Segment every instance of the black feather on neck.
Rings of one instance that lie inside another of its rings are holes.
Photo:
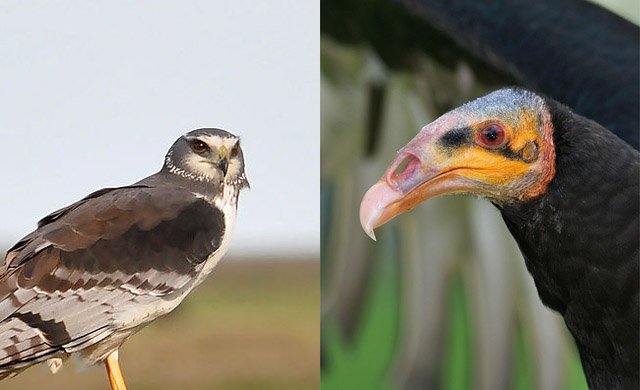
[[[532,201],[499,206],[506,224],[519,245],[543,303],[562,314],[568,327],[576,341],[590,388],[639,388],[639,298],[639,254],[640,154],[613,134],[596,123],[573,113],[559,103],[549,100],[547,104],[552,116],[556,154],[556,173],[545,194]]]

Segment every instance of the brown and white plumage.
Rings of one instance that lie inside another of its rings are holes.
[[[102,362],[123,343],[126,338],[154,319],[174,309],[182,300],[212,269],[226,251],[235,218],[238,194],[248,183],[245,178],[243,157],[238,138],[220,129],[199,129],[180,137],[169,151],[161,171],[130,186],[102,189],[69,206],[51,214],[40,221],[36,230],[22,239],[9,250],[0,269],[0,377],[11,375],[35,363],[65,357],[77,351],[87,364]]]

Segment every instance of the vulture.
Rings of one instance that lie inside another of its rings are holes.
[[[485,198],[496,206],[520,248],[543,303],[561,314],[577,345],[589,387],[596,389],[639,389],[639,256],[640,152],[596,122],[575,113],[568,107],[544,95],[519,88],[504,88],[456,108],[424,127],[407,145],[400,149],[381,179],[367,191],[361,203],[360,218],[363,229],[375,240],[373,229],[435,196],[453,194],[468,194]]]
[[[343,42],[367,42],[391,68],[412,68],[416,51],[425,52],[448,67],[456,66],[452,56],[460,56],[473,64],[480,77],[491,84],[516,85],[523,87],[502,89],[450,111],[426,127],[399,152],[381,179],[365,194],[359,214],[364,230],[373,237],[373,229],[433,196],[452,194],[468,194],[485,198],[496,206],[521,250],[543,303],[561,314],[578,347],[588,384],[592,388],[639,388],[638,286],[638,203],[640,104],[639,27],[591,2],[575,0],[503,1],[443,0],[369,0],[368,19],[350,11],[365,8],[355,2],[343,7],[341,14],[323,6],[323,31]],[[381,35],[375,26],[384,26],[386,33]]]

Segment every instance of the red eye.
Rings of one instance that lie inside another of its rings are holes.
[[[490,148],[494,148],[499,147],[503,145],[505,140],[505,133],[504,129],[500,126],[496,124],[492,124],[479,131],[478,141],[481,145]]]
[[[195,152],[199,154],[203,153],[209,149],[207,145],[202,141],[198,140],[196,140],[192,142],[192,147]]]

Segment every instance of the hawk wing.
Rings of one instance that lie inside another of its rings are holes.
[[[225,229],[223,212],[181,187],[134,186],[98,190],[82,200],[51,214],[40,221],[36,230],[21,240],[9,250],[0,269],[0,375],[64,352],[74,352],[99,342],[127,325],[123,321],[125,310],[144,312],[147,307],[161,300],[167,300],[188,288],[208,257],[219,248]]]

